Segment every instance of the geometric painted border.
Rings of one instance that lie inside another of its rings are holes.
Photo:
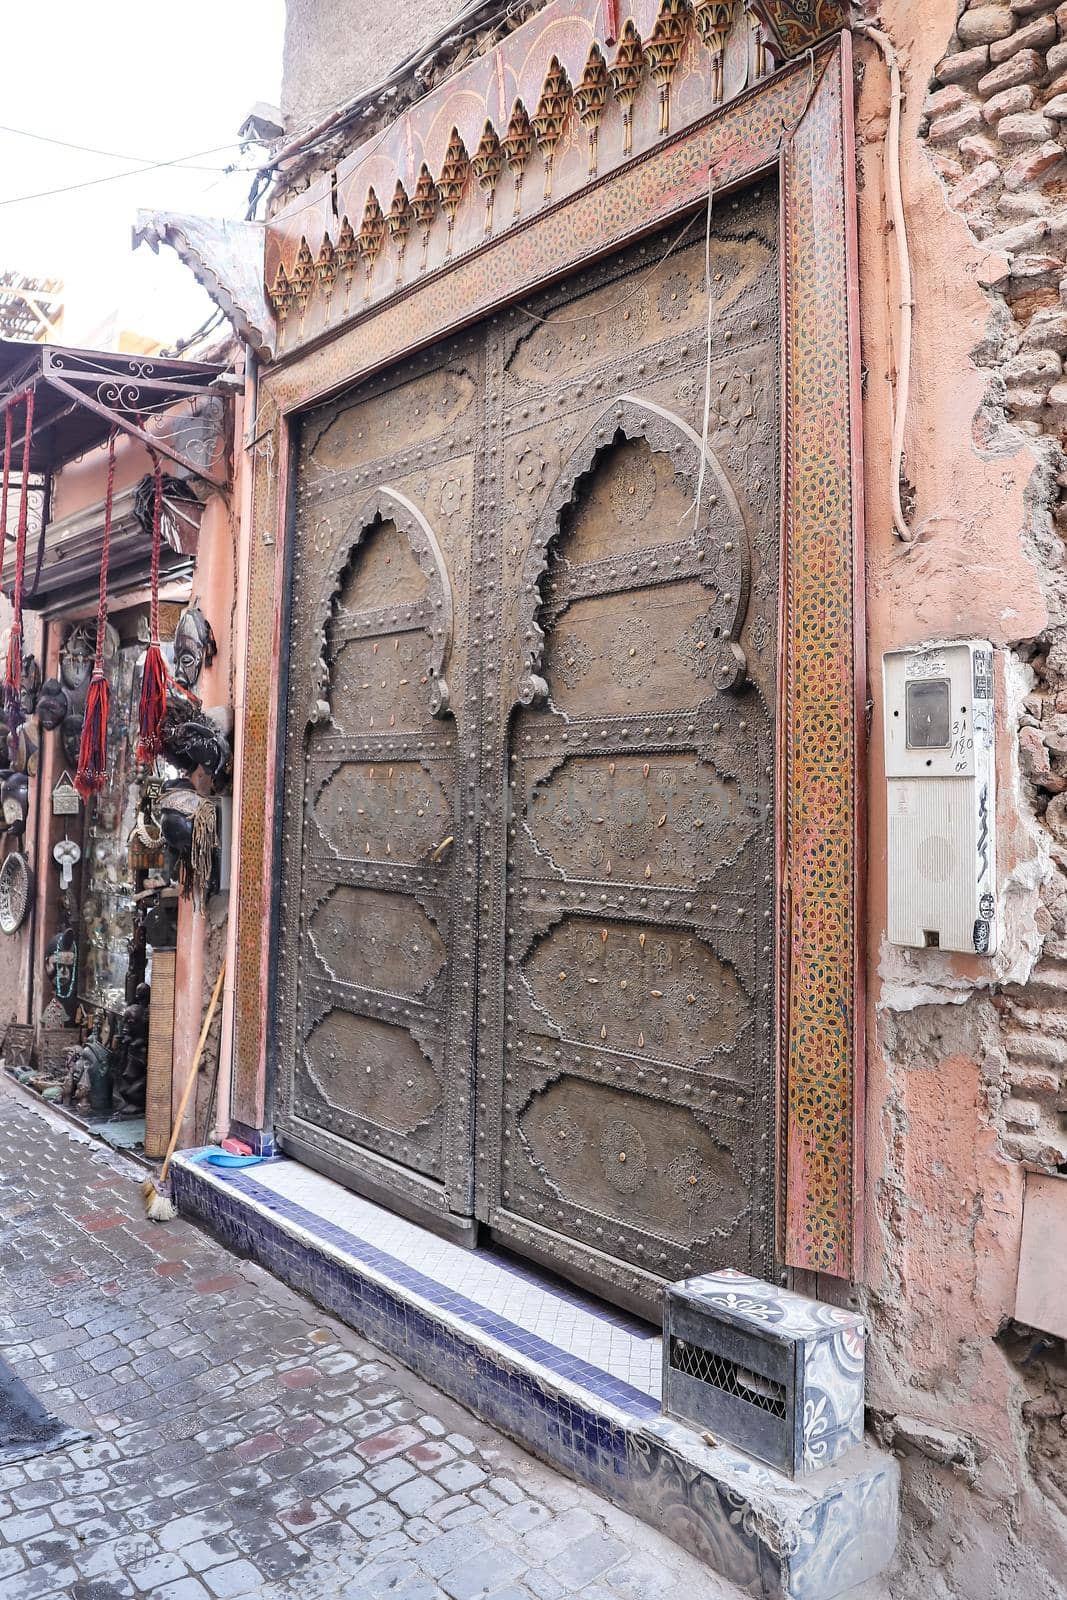
[[[240,830],[233,1117],[253,1127],[269,1119],[266,1075],[277,820],[274,810],[279,753],[279,654],[282,632],[282,558],[288,530],[288,444],[298,412],[707,202],[709,174],[719,195],[779,165],[782,183],[782,594],[779,741],[779,926],[778,949],[780,1250],[786,1265],[855,1278],[859,1260],[863,1019],[859,962],[863,700],[862,517],[851,106],[851,40],[843,33],[615,172],[530,218],[507,235],[412,284],[311,349],[263,371],[260,382],[261,432],[276,418],[259,460],[271,463],[256,483],[248,621],[248,689],[239,746],[245,797]]]
[[[782,248],[783,460],[779,742],[780,957],[779,962],[779,1109],[784,1148],[780,1153],[782,1255],[789,1266],[855,1279],[860,1271],[864,1015],[861,958],[862,773],[865,684],[862,505],[851,38],[845,33],[781,159]]]

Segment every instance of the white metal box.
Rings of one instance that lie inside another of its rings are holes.
[[[969,640],[934,644],[886,654],[883,660],[886,768],[888,797],[888,939],[900,945],[992,954],[997,944],[995,825],[993,648],[987,641]]]

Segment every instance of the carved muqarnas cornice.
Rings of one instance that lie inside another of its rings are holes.
[[[377,300],[401,284],[412,224],[421,239],[415,272],[438,266],[541,204],[559,198],[633,153],[636,128],[643,144],[665,136],[761,78],[785,58],[811,46],[844,23],[845,0],[660,0],[649,27],[628,16],[610,39],[604,35],[603,7],[580,3],[573,11],[551,4],[494,48],[495,70],[478,60],[404,115],[404,138],[380,149],[381,138],[373,140],[365,160],[357,147],[333,176],[333,193],[343,195],[348,209],[341,230],[349,228],[365,270],[364,299]],[[290,318],[285,345],[322,329],[330,320],[329,304],[305,323],[318,249],[319,281],[328,303],[337,269],[338,239],[324,255],[316,203],[305,195],[273,218],[269,298],[279,321]],[[505,215],[495,204],[498,186],[506,176],[513,200]],[[575,145],[588,151],[585,173],[578,179],[573,160]],[[540,193],[525,183],[531,162],[542,170]],[[381,244],[387,234],[394,248],[395,268],[387,268]],[[469,105],[480,99],[485,116],[472,123]],[[468,208],[480,207],[480,226],[468,219]],[[290,311],[300,312],[300,328],[293,330]]]

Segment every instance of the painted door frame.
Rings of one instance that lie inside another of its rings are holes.
[[[843,32],[682,131],[478,248],[448,261],[267,370],[261,379],[257,450],[253,473],[248,594],[248,652],[241,738],[244,793],[240,824],[233,1117],[249,1127],[270,1125],[268,1059],[282,772],[285,560],[292,522],[291,438],[296,415],[429,344],[687,214],[778,167],[781,193],[782,529],[777,849],[779,912],[776,933],[779,1249],[786,1266],[853,1280],[861,1271],[864,1008],[861,964],[865,673],[858,303],[851,37]]]

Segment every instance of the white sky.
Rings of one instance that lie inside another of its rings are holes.
[[[243,217],[252,175],[162,168],[38,200],[9,201],[21,196],[125,172],[137,166],[211,150],[189,165],[219,169],[232,162],[252,169],[265,154],[259,146],[242,155],[235,142],[237,130],[255,100],[278,104],[285,0],[181,0],[166,6],[142,0],[45,0],[41,5],[14,6],[0,68],[0,268],[62,278],[66,282],[67,316],[61,337],[67,343],[110,343],[108,323],[117,311],[119,325],[167,342],[193,331],[212,309],[203,292],[169,249],[130,251],[130,227],[138,208],[186,211]],[[59,147],[9,132],[7,127],[117,154],[121,159]]]

